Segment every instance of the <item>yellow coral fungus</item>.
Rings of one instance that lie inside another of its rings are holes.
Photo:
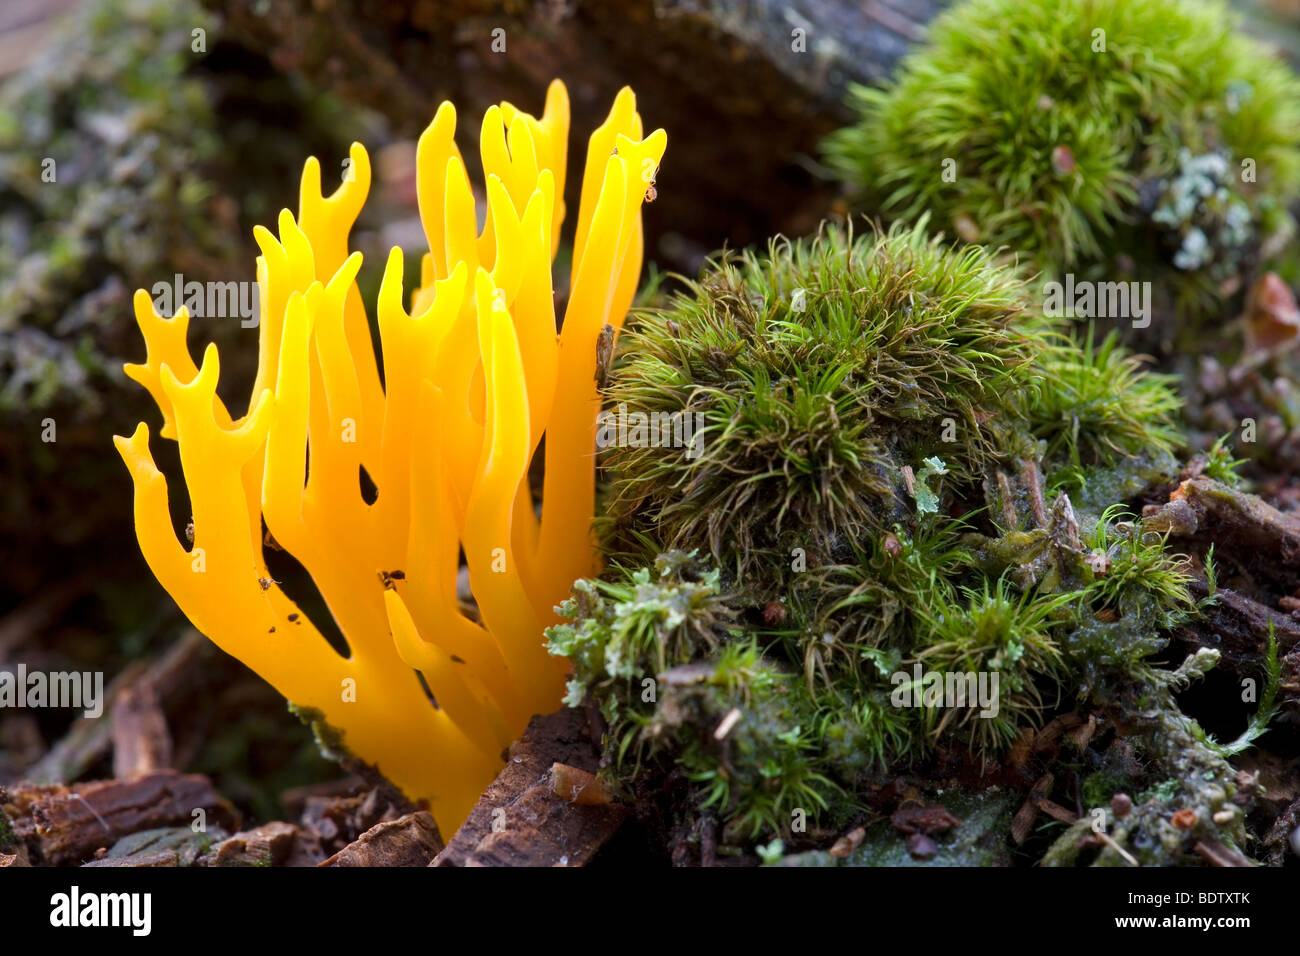
[[[216,394],[219,356],[211,344],[197,368],[186,349],[187,311],[163,319],[145,292],[136,292],[134,311],[147,343],[147,360],[125,371],[150,391],[163,415],[162,437],[176,439],[193,512],[193,546],[187,550],[171,525],[166,481],[154,464],[147,425],[114,440],[135,482],[135,521],[141,549],[155,575],[200,631],[343,735],[343,745],[417,798],[427,799],[444,833],[457,827],[500,764],[502,750],[534,713],[553,710],[562,696],[563,672],[543,648],[543,630],[574,579],[596,571],[591,535],[594,482],[596,340],[605,323],[619,328],[633,296],[642,260],[640,205],[667,143],[663,130],[644,137],[631,90],[620,91],[606,120],[590,137],[576,230],[567,310],[556,334],[551,271],[565,214],[563,195],[569,116],[566,87],[555,81],[540,119],[505,103],[486,112],[479,137],[488,204],[482,233],[469,180],[454,139],[456,110],[445,102],[418,142],[418,207],[429,246],[409,313],[403,306],[403,256],[395,247],[389,256],[377,302],[383,378],[356,282],[362,256],[348,253],[348,236],[371,185],[368,153],[354,143],[346,182],[327,199],[315,157],[304,166],[298,218],[282,210],[277,235],[259,227],[260,364],[247,414],[236,420]],[[350,656],[337,654],[267,573],[262,524],[309,572],[349,644]],[[545,435],[545,471],[540,518],[526,476]],[[457,602],[457,577],[463,553],[478,612],[473,618]],[[362,468],[379,491],[371,504],[360,493]],[[419,683],[417,669],[433,692],[433,706]]]

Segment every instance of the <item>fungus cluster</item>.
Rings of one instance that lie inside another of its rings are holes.
[[[618,329],[633,298],[642,260],[640,207],[667,143],[662,129],[644,137],[632,92],[624,88],[588,144],[564,322],[557,336],[552,271],[563,220],[569,104],[564,84],[555,81],[540,119],[505,103],[486,111],[479,138],[488,207],[482,232],[464,162],[454,142],[456,109],[444,102],[417,144],[419,210],[429,249],[407,311],[400,248],[390,254],[376,305],[383,375],[356,280],[362,255],[348,252],[348,237],[371,185],[367,152],[354,143],[344,184],[325,198],[315,157],[304,166],[298,216],[281,211],[277,235],[259,227],[260,362],[247,413],[237,417],[217,396],[219,356],[211,343],[197,367],[186,350],[187,311],[162,318],[144,291],[136,293],[135,312],[148,346],[147,360],[125,371],[150,391],[163,415],[162,437],[177,441],[192,511],[192,548],[179,539],[169,515],[167,483],[152,459],[147,425],[115,443],[134,479],[136,535],[150,568],[197,628],[339,734],[346,750],[376,767],[414,799],[426,799],[443,830],[455,829],[500,764],[500,754],[535,712],[554,710],[564,693],[564,667],[547,655],[541,634],[573,580],[598,570],[591,537],[596,419],[596,342],[605,325]],[[271,540],[307,569],[348,644],[348,656],[337,653],[268,572],[264,549]],[[540,515],[526,476],[537,456],[546,458]],[[464,555],[475,608],[459,604],[456,584]],[[378,488],[372,500],[361,492],[362,473]]]

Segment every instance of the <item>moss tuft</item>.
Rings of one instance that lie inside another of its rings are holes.
[[[908,533],[982,495],[982,483],[998,468],[1018,470],[1026,459],[1098,468],[1143,453],[1166,452],[1176,441],[1169,419],[1179,404],[1166,379],[1141,372],[1139,361],[1113,339],[1085,348],[1030,308],[1024,283],[977,247],[950,248],[927,236],[923,225],[856,237],[830,226],[812,240],[774,242],[764,257],[751,252],[721,257],[664,308],[641,311],[621,338],[606,396],[622,415],[663,421],[676,416],[699,422],[689,447],[672,448],[659,441],[612,441],[604,462],[611,477],[603,534],[611,551],[631,563],[647,563],[660,547],[707,551],[724,572],[724,580],[761,603],[783,591],[792,571],[851,559],[854,544],[903,524]]]
[[[1292,229],[1285,207],[1300,193],[1300,81],[1258,42],[1234,32],[1234,19],[1221,4],[1187,0],[1065,0],[1049,4],[1001,0],[965,0],[934,21],[927,44],[907,58],[898,76],[882,90],[855,86],[850,94],[859,119],[830,138],[824,148],[833,166],[872,208],[896,220],[932,213],[941,229],[1027,259],[1031,268],[1051,275],[1102,268],[1107,278],[1170,279],[1172,305],[1186,316],[1211,313],[1242,269],[1255,263],[1263,248]]]

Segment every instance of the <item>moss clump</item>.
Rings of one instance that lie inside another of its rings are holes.
[[[883,89],[854,88],[851,95],[859,119],[829,139],[825,149],[834,168],[886,217],[907,219],[929,210],[945,230],[1028,259],[1032,267],[1054,276],[1074,270],[1111,279],[1172,280],[1174,304],[1186,317],[1211,313],[1265,247],[1292,228],[1285,207],[1300,191],[1300,80],[1258,43],[1234,32],[1234,21],[1221,4],[1182,0],[1069,0],[1048,4],[1001,0],[966,0],[934,22],[927,45],[906,60],[897,78]]]
[[[345,743],[345,733],[326,721],[320,709],[288,703],[288,711],[311,730],[319,752],[325,759],[337,762],[356,759]]]
[[[753,839],[790,821],[792,814],[821,812],[843,794],[820,769],[813,731],[814,707],[793,673],[766,658],[755,640],[734,627],[734,615],[718,589],[719,577],[679,551],[658,558],[655,568],[611,575],[612,580],[578,581],[572,598],[556,610],[574,622],[547,629],[550,652],[569,658],[574,666],[568,702],[578,707],[589,693],[599,702],[610,729],[607,739],[607,762],[619,771],[650,764],[684,777],[694,811],[715,813],[724,819],[724,839]]]
[[[602,580],[579,582],[560,612],[573,622],[549,631],[550,649],[574,661],[569,703],[595,700],[610,724],[606,755],[615,773],[652,793],[671,793],[675,820],[716,813],[731,841],[779,840],[794,853],[809,847],[809,837],[792,825],[802,810],[809,828],[834,826],[854,813],[855,799],[894,774],[1000,756],[1053,715],[1146,679],[1149,658],[1167,644],[1169,631],[1196,615],[1187,560],[1113,505],[1178,474],[1170,381],[1147,373],[1114,339],[1082,342],[1033,311],[1015,274],[977,247],[944,248],[913,226],[883,234],[854,237],[830,228],[813,240],[774,243],[767,255],[724,256],[664,307],[639,313],[621,339],[605,395],[629,415],[698,415],[694,443],[617,441],[604,452],[609,496],[606,541],[615,563]],[[636,769],[677,779],[649,786]],[[1076,511],[1070,492],[1089,503]]]
[[[673,449],[629,440],[608,449],[605,463],[611,477],[606,536],[612,549],[644,564],[662,547],[707,550],[721,567],[729,585],[763,603],[780,593],[793,570],[852,558],[854,542],[939,511],[967,508],[991,472],[1044,456],[1083,468],[1109,465],[1138,452],[1167,451],[1175,440],[1168,419],[1177,402],[1165,379],[1139,374],[1135,360],[1113,341],[1085,350],[1030,309],[1024,283],[978,248],[950,249],[927,237],[923,225],[858,238],[832,227],[812,241],[774,241],[767,254],[722,257],[665,308],[643,312],[623,336],[607,396],[611,405],[640,414],[698,421],[692,447]],[[638,528],[655,528],[650,548],[637,538]]]

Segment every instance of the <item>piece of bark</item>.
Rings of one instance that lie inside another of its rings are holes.
[[[418,811],[394,820],[380,823],[365,832],[354,842],[321,863],[320,867],[427,867],[442,849],[443,845],[436,823],[428,811]]]
[[[846,858],[856,851],[865,839],[866,831],[865,827],[859,826],[837,839],[828,852],[833,857],[840,859]]]
[[[1300,516],[1279,511],[1257,496],[1236,491],[1208,477],[1196,477],[1183,482],[1171,496],[1171,505],[1179,501],[1185,502],[1195,516],[1197,525],[1194,533],[1206,536],[1221,549],[1253,558],[1257,570],[1272,573],[1280,582],[1294,578],[1294,569],[1300,566]],[[1289,593],[1294,581],[1283,593]]]
[[[156,690],[164,706],[177,704],[189,677],[198,666],[200,652],[210,644],[204,636],[191,629],[152,664],[136,663],[128,666],[110,683],[104,694],[106,710],[113,708],[124,690],[139,681],[146,682]],[[83,717],[76,720],[67,734],[37,763],[24,773],[25,779],[38,784],[59,784],[74,780],[83,774],[109,751],[113,744],[113,721]]]
[[[308,801],[315,798],[333,799],[351,797],[366,789],[365,783],[359,776],[351,775],[342,778],[291,788],[282,792],[278,799],[287,816],[298,817],[305,812]]]
[[[520,794],[499,816],[500,827],[486,834],[460,866],[585,866],[600,848],[613,837],[629,815],[627,809],[617,805],[585,806],[571,803],[557,796],[546,780]],[[452,865],[440,857],[436,865]]]
[[[1051,792],[1055,777],[1052,773],[1046,773],[1035,782],[1022,805],[1013,817],[1011,828],[1011,836],[1014,843],[1018,846],[1022,844],[1030,833],[1041,809],[1040,802]]]
[[[120,779],[130,779],[170,768],[172,759],[172,743],[166,720],[161,708],[157,691],[147,678],[133,683],[122,690],[112,708],[112,731],[114,751],[114,776]]]
[[[1289,614],[1280,612],[1231,589],[1220,586],[1216,589],[1214,602],[1204,608],[1202,621],[1183,635],[1186,639],[1220,651],[1222,666],[1248,676],[1256,676],[1271,632],[1278,642],[1280,654],[1284,657],[1300,644],[1300,622]],[[1189,587],[1192,596],[1200,600],[1208,596],[1208,586],[1204,578],[1191,580]]]
[[[402,798],[394,796],[389,788],[372,788],[350,796],[332,797],[312,796],[307,798],[299,823],[300,833],[292,865],[315,865],[355,841],[365,832],[380,823],[392,821],[417,809]]]
[[[1284,865],[1290,853],[1300,857],[1300,847],[1295,846],[1296,833],[1300,832],[1300,799],[1296,799],[1275,818],[1262,843],[1266,853],[1264,859],[1269,866],[1278,867]]]
[[[29,867],[31,866],[25,845],[20,844],[8,853],[0,852],[0,868],[9,867]]]
[[[593,775],[599,766],[599,751],[592,739],[584,712],[567,708],[552,714],[533,718],[523,736],[509,747],[506,766],[485,791],[468,818],[431,865],[437,866],[556,865],[583,865],[614,835],[629,815],[626,809],[613,803],[591,806],[577,805],[555,791],[572,793],[562,782],[557,788],[551,769],[554,764],[563,764],[562,777],[573,779],[573,769]]]
[[[1208,839],[1197,841],[1193,847],[1194,852],[1206,859],[1213,867],[1255,867],[1254,862],[1235,849],[1229,847],[1217,840]]]
[[[299,832],[294,824],[276,821],[234,835],[216,844],[198,859],[198,865],[213,867],[271,866],[282,866],[291,858]]]
[[[1300,700],[1300,622],[1284,605],[1294,589],[1300,567],[1300,516],[1276,509],[1257,496],[1239,492],[1200,474],[1179,483],[1167,504],[1150,510],[1143,526],[1162,529],[1203,551],[1213,544],[1220,577],[1242,585],[1243,590],[1219,585],[1214,602],[1204,608],[1202,619],[1180,630],[1182,640],[1219,651],[1222,667],[1241,676],[1257,677],[1270,634],[1277,639],[1281,661],[1280,701],[1290,709]],[[1192,596],[1202,599],[1209,594],[1207,581],[1203,575],[1189,583]]]
[[[178,867],[182,865],[176,852],[169,850],[161,850],[148,853],[143,853],[125,857],[106,857],[89,861],[83,864],[83,868],[145,868]]]
[[[11,820],[14,833],[25,842],[34,860],[47,865],[79,864],[93,857],[97,849],[111,846],[129,833],[169,826],[189,826],[196,818],[193,811],[203,810],[205,826],[220,826],[228,832],[238,827],[239,815],[232,805],[216,792],[207,777],[166,771],[129,781],[109,780],[66,786],[38,786],[23,784],[11,787],[3,810]]]
[[[142,830],[128,834],[106,849],[96,851],[95,860],[84,865],[132,867],[176,866],[185,867],[196,865],[213,843],[226,838],[227,832],[215,825],[199,831],[190,826],[175,826]]]
[[[74,721],[66,734],[35,764],[24,773],[24,779],[37,784],[61,784],[79,777],[104,756],[112,746],[112,720],[81,716]],[[139,662],[129,665],[112,680],[105,692],[105,707],[111,707],[124,688],[147,672],[147,666]]]

